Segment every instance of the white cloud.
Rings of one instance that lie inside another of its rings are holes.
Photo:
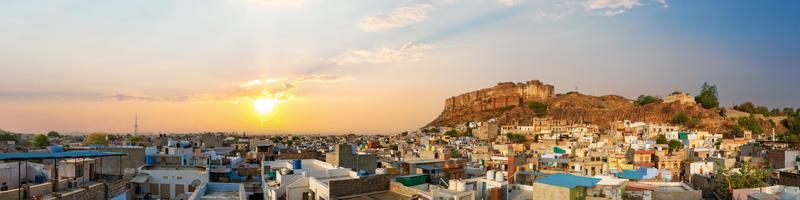
[[[397,48],[382,48],[370,51],[368,50],[356,50],[348,52],[331,60],[331,62],[337,65],[358,64],[377,64],[395,62],[406,62],[419,60],[422,56],[424,51],[431,49],[432,45],[425,44],[409,43]]]
[[[523,2],[523,0],[496,0],[500,3],[507,6],[513,6],[519,4]]]
[[[247,101],[262,98],[269,98],[284,102],[299,98],[295,94],[295,92],[308,84],[315,83],[328,83],[353,79],[349,76],[326,74],[309,74],[288,78],[276,78],[258,79],[246,81],[233,87],[210,93],[204,93],[181,96],[157,96],[127,91],[113,93],[103,96],[107,99],[119,101],[151,101],[174,102],[197,101],[210,101],[233,102]]]
[[[590,0],[585,3],[585,7],[590,10],[604,9],[617,10],[626,9],[630,9],[634,7],[635,6],[640,6],[641,4],[639,0]]]
[[[304,0],[234,0],[237,1],[247,3],[254,5],[274,6],[281,7],[301,7],[305,5],[306,1]]]
[[[361,23],[362,30],[367,31],[378,31],[402,27],[421,22],[429,18],[430,13],[436,8],[432,5],[428,4],[414,4],[407,6],[399,7],[388,14],[384,14],[366,17]]]
[[[597,11],[601,11],[602,15],[609,16],[613,16],[624,13],[628,10],[632,9],[635,7],[643,5],[641,0],[589,0],[584,2],[583,6],[588,12]],[[666,0],[653,0],[657,2],[663,6],[661,7],[667,8],[668,6]]]

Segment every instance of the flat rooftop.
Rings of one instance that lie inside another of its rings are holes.
[[[219,191],[209,190],[211,191],[207,191],[204,195],[199,198],[202,200],[222,200],[239,199],[239,191]]]
[[[174,170],[191,171],[195,171],[202,172],[206,171],[206,168],[202,167],[192,166],[144,166],[140,169],[145,170]]]

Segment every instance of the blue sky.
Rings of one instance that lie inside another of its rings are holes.
[[[416,128],[432,120],[442,110],[444,98],[506,81],[521,81],[536,79],[555,85],[558,92],[574,90],[593,95],[618,94],[632,99],[641,94],[664,95],[676,90],[697,93],[703,82],[718,84],[723,105],[748,101],[773,107],[800,107],[799,76],[800,29],[798,1],[728,1],[568,0],[426,0],[404,1],[227,0],[209,1],[12,1],[0,1],[0,112],[10,113],[0,118],[0,128],[32,132],[52,130],[125,132],[130,129],[130,118],[137,113],[152,124],[143,130],[154,132],[179,132],[213,130],[265,133],[286,132],[391,132]],[[270,116],[252,114],[250,102],[260,98],[277,99],[281,102]]]

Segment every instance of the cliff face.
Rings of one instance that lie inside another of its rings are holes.
[[[535,112],[526,106],[526,102],[542,102],[548,106],[548,116],[557,119],[564,119],[574,122],[585,122],[592,123],[604,128],[610,127],[612,122],[626,119],[657,123],[664,123],[670,121],[675,114],[683,112],[692,117],[701,118],[704,126],[710,131],[721,131],[726,123],[716,109],[705,109],[696,104],[666,103],[656,103],[643,106],[637,106],[630,100],[623,97],[614,95],[598,96],[585,95],[574,92],[563,94],[553,95],[553,86],[536,81],[529,81],[525,83],[500,83],[496,86],[471,92],[453,97],[447,99],[443,112],[427,126],[455,126],[472,121],[483,121],[495,118],[501,124],[531,124]]]
[[[442,120],[449,121],[452,119],[457,119],[477,113],[492,112],[499,109],[512,107],[521,105],[525,102],[538,101],[543,101],[552,97],[554,89],[553,85],[547,85],[535,80],[524,83],[502,82],[493,87],[470,92],[446,99],[444,111],[436,120]]]

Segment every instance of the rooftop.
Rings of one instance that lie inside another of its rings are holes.
[[[590,188],[595,186],[601,179],[570,175],[572,174],[561,174],[555,174],[545,177],[536,180],[536,182],[562,187],[573,188],[580,186],[581,187],[585,187]]]
[[[94,157],[117,156],[124,156],[128,153],[109,152],[89,151],[67,151],[69,152],[47,153],[4,153],[0,154],[0,160],[19,160],[42,159],[54,159],[77,158]]]

